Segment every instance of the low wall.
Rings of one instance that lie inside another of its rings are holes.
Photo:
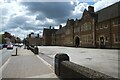
[[[89,68],[79,65],[69,61],[69,56],[66,54],[61,53],[63,54],[57,54],[55,57],[55,74],[62,80],[119,80],[107,75],[100,72],[98,72]]]
[[[38,47],[34,47],[28,46],[28,50],[29,49],[35,54],[39,54],[39,50]]]

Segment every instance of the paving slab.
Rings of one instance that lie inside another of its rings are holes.
[[[21,48],[18,48],[18,56],[12,56],[6,67],[2,70],[2,78],[57,78],[52,69],[41,60],[29,50]]]

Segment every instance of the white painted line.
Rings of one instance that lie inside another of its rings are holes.
[[[45,74],[37,76],[25,77],[28,78],[57,78],[57,76],[53,73],[47,73],[49,74]]]
[[[36,55],[42,62],[43,60],[44,65],[45,64],[54,72],[53,68],[52,67],[48,62],[43,59],[38,55]]]
[[[2,79],[2,70],[6,67],[9,62],[11,58],[11,56],[0,68],[0,79]]]

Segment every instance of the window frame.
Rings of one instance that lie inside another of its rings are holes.
[[[120,25],[120,18],[116,18],[118,19],[114,19],[112,23],[114,25],[112,26],[116,26]]]

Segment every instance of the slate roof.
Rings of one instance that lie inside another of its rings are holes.
[[[120,8],[119,10],[120,6],[120,1],[116,3],[101,10],[96,12],[98,15],[98,22],[100,22],[110,19],[120,16]]]

